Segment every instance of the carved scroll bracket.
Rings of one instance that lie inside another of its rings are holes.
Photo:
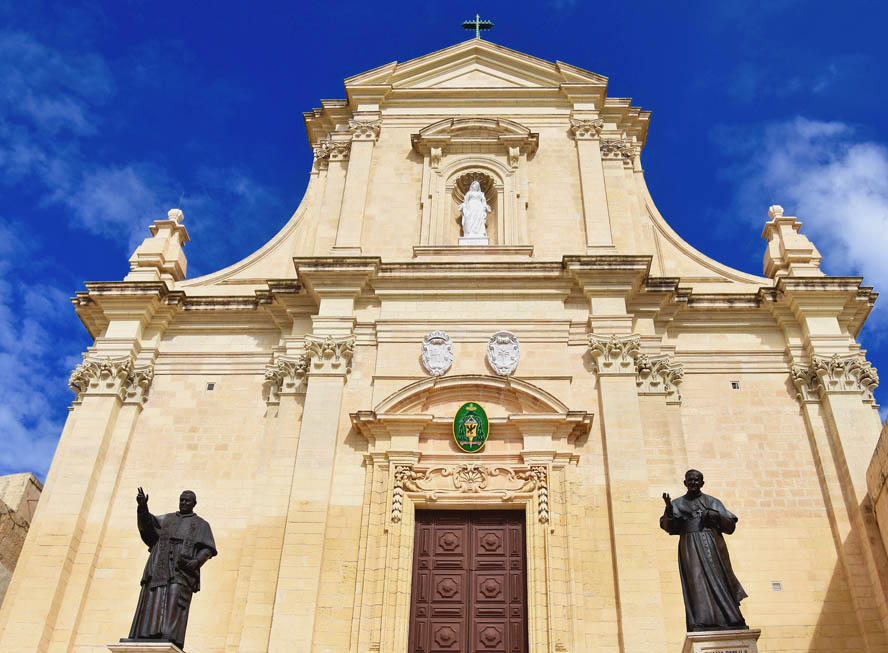
[[[641,337],[637,335],[619,336],[615,335],[609,336],[604,336],[592,334],[588,336],[589,352],[595,364],[596,371],[599,375],[636,374],[636,360],[639,356]]]
[[[830,356],[813,355],[811,366],[793,365],[791,369],[791,378],[798,392],[797,397],[801,402],[820,401],[826,394],[860,394],[863,403],[874,404],[873,393],[879,383],[877,370],[861,356],[856,354],[844,356],[834,354]]]
[[[679,387],[683,379],[683,364],[675,362],[673,357],[665,354],[651,356],[641,353],[636,359],[636,383],[639,395],[665,395],[668,403],[681,403],[681,395]]]
[[[296,356],[279,355],[274,362],[265,368],[265,379],[268,389],[267,403],[271,404],[280,403],[280,396],[305,394],[306,388],[305,380],[308,367],[308,356],[304,354]]]
[[[85,357],[83,362],[77,365],[69,377],[69,386],[75,393],[74,406],[80,405],[85,395],[98,396],[113,396],[128,404],[143,405],[147,400],[149,390],[153,381],[154,371],[153,365],[143,365],[135,366],[130,356],[115,357],[90,355]]]
[[[537,514],[539,522],[545,524],[549,522],[548,471],[544,465],[535,465],[518,467],[486,466],[475,463],[465,463],[457,465],[420,468],[409,465],[395,465],[392,497],[391,520],[396,523],[401,522],[405,492],[414,494],[419,498],[432,502],[453,498],[482,497],[498,498],[503,501],[512,501],[518,494],[535,492],[537,500]]]

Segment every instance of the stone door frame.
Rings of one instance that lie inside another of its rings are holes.
[[[528,398],[537,412],[541,407],[552,411],[516,414],[503,418],[491,418],[492,427],[524,440],[520,453],[424,454],[419,445],[420,437],[451,438],[451,418],[422,414],[368,411],[351,414],[353,428],[368,441],[369,452],[363,456],[366,470],[350,653],[406,651],[408,646],[416,509],[451,510],[524,509],[525,521],[528,645],[529,653],[543,653],[552,650],[567,651],[573,599],[569,580],[571,559],[566,514],[566,486],[579,457],[574,450],[575,441],[589,432],[593,415],[580,411],[569,411],[560,403],[537,392]],[[521,382],[474,376],[448,378],[448,386],[465,384],[472,397],[489,405],[505,383],[521,391]],[[400,398],[429,390],[431,383],[421,382],[395,393]],[[396,408],[388,398],[376,408]],[[492,389],[489,402],[484,395],[484,386]],[[417,405],[411,401],[398,401],[403,406]]]

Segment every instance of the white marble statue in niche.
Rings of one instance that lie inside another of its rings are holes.
[[[488,203],[478,181],[473,181],[458,208],[462,216],[463,235],[460,239],[460,244],[487,244],[488,240],[486,227],[487,215],[493,210]]]

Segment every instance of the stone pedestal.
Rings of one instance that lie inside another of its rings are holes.
[[[747,629],[743,630],[704,631],[688,633],[681,653],[758,653],[757,642],[762,630]]]
[[[457,243],[461,246],[479,246],[477,245],[486,246],[489,244],[489,237],[468,237],[460,236]]]
[[[121,642],[107,645],[110,653],[184,653],[182,649],[170,642],[158,641],[121,641]]]

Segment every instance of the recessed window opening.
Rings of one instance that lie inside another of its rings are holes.
[[[738,380],[734,380],[736,381],[731,381],[731,388],[735,390],[739,390],[740,388],[740,381]]]
[[[215,387],[215,383],[213,382],[208,382],[206,385],[206,390],[209,391],[213,391]]]

